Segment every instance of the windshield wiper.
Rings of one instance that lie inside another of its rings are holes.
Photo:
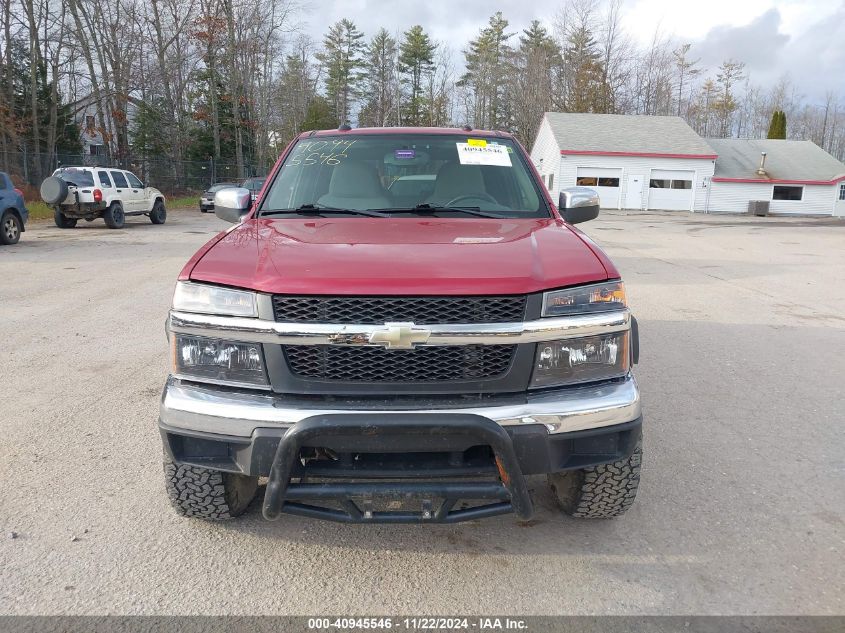
[[[344,213],[356,215],[361,215],[369,217],[388,217],[373,210],[361,210],[335,207],[309,203],[302,205],[295,209],[262,211],[261,216],[285,214],[306,214],[321,215],[324,213]]]
[[[458,212],[479,217],[497,219],[502,219],[503,216],[484,212],[477,206],[452,206],[434,205],[426,203],[422,203],[414,207],[402,208],[379,209],[388,213],[419,213],[424,214],[448,211],[449,212]]]

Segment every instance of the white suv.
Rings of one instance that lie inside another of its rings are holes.
[[[61,167],[43,182],[40,188],[42,199],[54,208],[54,217],[56,225],[61,228],[73,228],[80,218],[89,221],[102,217],[109,228],[123,228],[126,216],[147,215],[153,224],[163,224],[166,220],[165,197],[158,189],[146,186],[131,172],[119,169],[100,167]]]

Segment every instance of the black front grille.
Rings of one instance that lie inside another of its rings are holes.
[[[508,370],[516,349],[515,345],[424,346],[409,350],[390,350],[378,347],[366,347],[318,346],[288,346],[284,348],[288,364],[293,373],[303,378],[340,381],[380,383],[437,382],[488,379],[500,376]]]
[[[335,323],[380,324],[388,322],[413,322],[417,324],[456,323],[497,323],[523,321],[526,301],[526,296],[401,297],[334,297],[273,295],[274,312],[276,321],[303,323]]]

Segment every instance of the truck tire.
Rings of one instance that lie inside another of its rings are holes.
[[[58,177],[52,176],[45,179],[40,186],[40,192],[42,199],[49,205],[57,204],[63,201],[68,195],[68,184],[62,179]]]
[[[161,200],[157,200],[154,204],[153,208],[149,215],[150,220],[154,224],[164,224],[166,220],[166,210],[164,205]]]
[[[20,218],[12,211],[6,211],[0,219],[0,244],[7,245],[12,245],[17,243],[21,237],[22,226]]]
[[[54,209],[54,221],[57,227],[64,229],[69,229],[75,227],[77,223],[77,219],[68,217],[62,213],[58,209]]]
[[[642,457],[642,434],[640,433],[634,450],[629,457],[615,462],[577,470],[548,474],[548,480],[563,511],[571,516],[581,518],[610,518],[619,516],[625,513],[635,500],[639,483]]]
[[[255,496],[259,478],[211,470],[196,466],[175,464],[165,457],[164,466],[166,489],[172,505],[179,515],[217,521],[232,519],[244,513]]]
[[[120,204],[115,202],[110,205],[103,214],[103,218],[109,229],[119,229],[123,227],[125,223],[125,216],[123,208]]]

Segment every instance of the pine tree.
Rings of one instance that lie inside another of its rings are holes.
[[[784,112],[780,110],[774,110],[772,116],[767,136],[768,139],[786,139],[786,117]]]
[[[566,109],[571,112],[597,112],[602,110],[601,104],[606,103],[605,94],[604,71],[600,60],[601,58],[597,43],[591,31],[585,23],[580,23],[569,30],[566,39],[564,51],[564,60],[570,78],[566,98]]]
[[[404,82],[410,86],[410,92],[403,119],[407,125],[416,126],[421,125],[423,113],[425,112],[425,99],[423,91],[423,80],[434,71],[434,56],[437,46],[424,31],[421,25],[415,25],[408,31],[404,33],[404,39],[400,45],[399,70],[403,77]]]
[[[324,38],[324,50],[316,56],[324,65],[326,72],[325,88],[327,97],[331,105],[334,118],[341,122],[348,122],[353,103],[358,96],[362,75],[363,60],[361,56],[364,46],[362,39],[364,35],[352,21],[344,18],[333,25]]]
[[[276,140],[276,145],[283,147],[298,134],[306,129],[304,122],[308,109],[315,96],[318,79],[315,65],[311,59],[311,52],[310,41],[301,37],[294,54],[287,55],[279,82],[276,101],[281,115],[276,131],[279,136]]]
[[[168,144],[168,138],[162,133],[165,128],[163,121],[163,109],[160,99],[153,99],[139,103],[133,122],[131,133],[133,154],[142,157],[149,157],[166,155]]]
[[[714,106],[720,116],[721,121],[720,130],[720,137],[725,138],[732,136],[733,115],[738,106],[733,91],[734,85],[744,77],[744,63],[733,60],[726,60],[719,68],[717,76],[717,83],[720,89],[720,95]]]
[[[676,114],[680,117],[682,115],[683,97],[685,82],[687,83],[702,71],[696,67],[700,60],[690,60],[687,56],[692,45],[688,43],[682,45],[677,49],[672,52],[677,73],[678,81],[677,106]]]
[[[507,41],[513,34],[504,32],[509,24],[500,11],[490,17],[487,27],[482,28],[477,38],[471,41],[464,52],[466,63],[466,71],[459,83],[472,89],[475,103],[473,124],[478,127],[495,129],[507,126],[509,117],[506,111],[506,100],[503,95],[511,54]]]
[[[366,62],[366,85],[364,89],[366,102],[359,115],[359,124],[363,126],[373,126],[380,127],[388,125],[391,113],[395,108],[396,61],[397,47],[395,39],[390,36],[386,29],[382,28],[376,34],[369,43]]]
[[[530,145],[534,140],[544,113],[553,109],[554,82],[557,70],[561,67],[561,56],[559,47],[547,30],[538,20],[534,20],[520,37],[518,48],[513,53],[509,71],[509,81],[506,89],[512,118],[511,127],[518,138],[526,145]]]
[[[339,124],[332,110],[332,106],[327,99],[317,94],[308,107],[305,118],[302,125],[302,130],[316,130],[337,128]]]
[[[32,162],[39,161],[43,162],[42,168],[45,172],[49,167],[49,157],[54,154],[61,162],[67,154],[78,154],[81,150],[81,130],[74,122],[72,108],[63,102],[63,95],[58,90],[54,103],[46,65],[39,66],[36,73],[35,99],[33,99],[28,65],[27,52],[22,41],[13,39],[9,47],[8,55],[11,63],[8,68],[4,66],[2,76],[4,81],[10,81],[11,103],[3,104],[0,133],[6,135],[27,146],[45,148],[50,128],[54,124],[55,135],[52,147],[46,147],[45,155],[30,158]],[[35,131],[31,123],[32,115],[31,109],[34,102],[37,107],[38,139],[35,138]],[[50,113],[55,106],[56,120],[51,124]]]
[[[779,118],[779,110],[773,110],[772,115],[767,135],[767,139],[772,139],[779,138],[777,137],[780,119]]]

